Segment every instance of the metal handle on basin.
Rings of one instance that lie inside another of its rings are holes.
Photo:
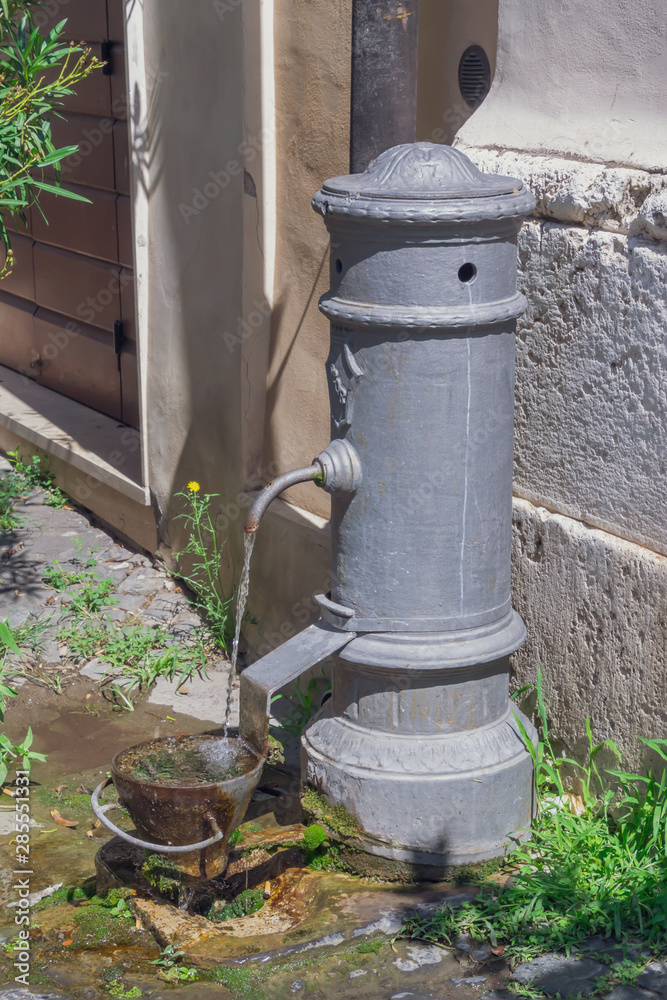
[[[197,850],[202,850],[222,840],[224,835],[220,830],[216,821],[210,812],[205,814],[211,826],[215,832],[214,836],[204,841],[189,845],[179,846],[162,845],[145,841],[130,835],[111,822],[106,816],[107,811],[121,806],[118,801],[104,805],[99,804],[99,795],[111,782],[112,778],[107,778],[99,784],[92,794],[91,803],[93,811],[102,824],[115,834],[132,845],[160,853],[184,853]]]

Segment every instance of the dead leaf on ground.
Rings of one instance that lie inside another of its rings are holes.
[[[566,792],[564,797],[568,800],[571,813],[575,816],[583,816],[586,812],[586,806],[582,797],[572,792]]]
[[[79,820],[68,820],[61,815],[55,808],[50,809],[50,814],[56,823],[69,828],[77,827],[79,824]]]
[[[78,794],[92,795],[92,790],[85,785],[82,784],[77,787],[75,791],[77,795]]]

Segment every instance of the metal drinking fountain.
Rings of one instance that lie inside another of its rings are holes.
[[[510,576],[515,326],[527,303],[517,291],[517,231],[535,201],[520,180],[482,174],[461,151],[440,144],[414,143],[384,151],[365,172],[328,180],[312,201],[331,235],[331,288],[319,305],[332,324],[328,365],[333,441],[310,466],[275,480],[258,496],[245,528],[253,533],[270,501],[294,482],[313,480],[332,495],[333,588],[319,598],[320,620],[248,668],[241,676],[241,737],[266,757],[270,696],[318,662],[336,653],[332,696],[302,736],[303,782],[357,819],[364,851],[435,869],[500,856],[514,838],[526,837],[534,811],[532,762],[515,717],[534,739],[534,728],[509,703],[509,657],[525,640],[525,627],[510,603]]]

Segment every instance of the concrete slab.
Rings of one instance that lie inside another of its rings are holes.
[[[148,703],[175,710],[181,713],[203,721],[210,721],[219,726],[223,724],[225,717],[230,666],[227,662],[221,661],[217,666],[208,669],[208,681],[201,675],[195,675],[180,689],[177,681],[172,682],[160,677],[149,695]],[[230,722],[232,728],[238,727],[239,717],[239,680],[237,676],[233,684],[232,707]]]

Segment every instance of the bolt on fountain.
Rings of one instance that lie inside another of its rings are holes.
[[[331,288],[319,305],[331,322],[331,348],[327,363],[333,440],[312,465],[277,479],[260,494],[248,518],[245,531],[253,535],[268,504],[287,487],[310,479],[332,495],[333,588],[319,599],[321,619],[242,673],[240,736],[264,758],[267,752],[269,706],[273,693],[322,660],[336,654],[332,697],[309,725],[302,739],[302,781],[357,819],[363,851],[432,870],[502,856],[513,839],[526,837],[534,811],[532,762],[516,718],[534,740],[534,728],[511,705],[508,692],[509,657],[525,640],[525,627],[510,603],[510,579],[515,327],[527,303],[517,291],[517,231],[535,201],[520,180],[482,174],[460,150],[429,143],[413,143],[384,151],[364,173],[329,179],[312,200],[331,236]]]

